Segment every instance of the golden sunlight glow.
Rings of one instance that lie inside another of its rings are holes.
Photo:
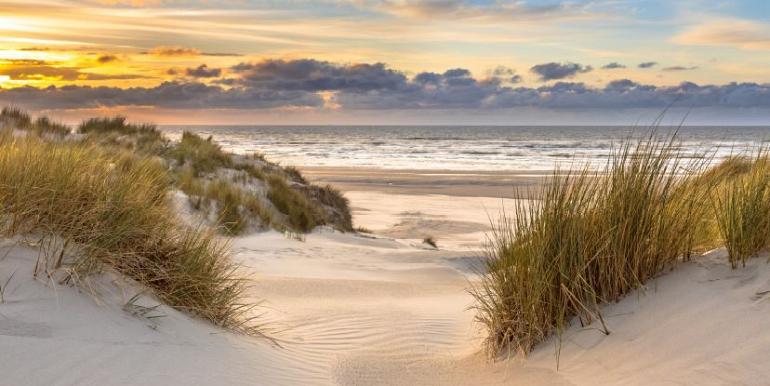
[[[30,31],[34,31],[37,29],[32,27],[25,23],[25,19],[15,18],[0,16],[0,31],[23,31],[27,32]]]

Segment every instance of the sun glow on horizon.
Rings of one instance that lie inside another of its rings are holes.
[[[770,9],[759,0],[727,2],[716,6],[705,0],[683,3],[660,0],[621,1],[555,0],[546,7],[540,1],[414,1],[234,2],[229,0],[135,1],[0,0],[0,85],[7,101],[10,89],[54,87],[63,100],[46,108],[73,110],[79,101],[85,109],[105,105],[112,109],[143,105],[169,109],[207,109],[210,116],[220,110],[293,111],[295,116],[323,110],[339,117],[356,109],[391,116],[387,111],[402,109],[469,109],[486,113],[504,111],[503,106],[563,108],[605,108],[625,94],[630,107],[644,107],[681,87],[747,84],[761,88],[770,81],[770,27]],[[602,94],[595,99],[572,100],[585,93]],[[24,96],[31,103],[40,99],[31,94]],[[655,95],[644,94],[655,87],[661,90]],[[748,100],[763,100],[764,91]],[[717,95],[713,100],[738,100]]]

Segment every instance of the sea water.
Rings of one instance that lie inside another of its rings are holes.
[[[263,153],[270,159],[285,165],[344,167],[371,167],[387,169],[494,171],[551,170],[558,166],[583,165],[602,166],[612,151],[625,139],[649,135],[650,129],[625,127],[539,126],[165,126],[160,128],[173,139],[178,139],[185,130],[212,137],[225,149],[237,153]],[[665,127],[657,128],[658,134],[664,136],[676,130],[676,139],[684,157],[693,158],[709,157],[717,160],[757,148],[770,139],[770,127],[687,126],[678,128]]]

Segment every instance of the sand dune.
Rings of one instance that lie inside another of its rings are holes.
[[[7,241],[0,252],[7,257],[0,266],[0,282],[16,271],[6,293],[6,303],[0,305],[0,332],[2,384],[70,385],[135,384],[343,385],[678,384],[761,384],[770,377],[770,317],[770,266],[762,259],[754,259],[746,269],[730,270],[721,249],[683,265],[604,311],[612,334],[605,336],[593,326],[575,326],[565,333],[557,372],[554,340],[542,344],[526,360],[517,357],[490,362],[480,353],[483,332],[473,323],[472,299],[466,291],[474,276],[485,219],[472,204],[449,196],[391,197],[390,205],[381,197],[352,193],[353,203],[365,227],[379,225],[383,233],[399,228],[404,216],[424,221],[441,220],[478,224],[478,232],[438,234],[440,250],[424,247],[418,238],[373,237],[338,233],[321,228],[301,242],[272,231],[233,239],[234,256],[254,276],[253,299],[263,299],[262,320],[280,347],[265,339],[244,337],[225,332],[162,306],[158,311],[165,316],[153,321],[132,316],[123,306],[139,290],[107,273],[92,280],[98,299],[83,291],[30,277],[37,250]],[[143,296],[141,305],[154,305],[153,300]]]

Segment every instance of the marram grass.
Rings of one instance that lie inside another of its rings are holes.
[[[628,143],[613,151],[604,170],[596,172],[582,170],[563,173],[557,171],[543,187],[539,199],[528,204],[523,200],[514,208],[512,214],[503,216],[490,235],[486,273],[472,291],[476,299],[477,318],[488,330],[486,346],[492,356],[504,351],[527,353],[537,344],[554,334],[560,335],[576,316],[583,325],[598,320],[604,332],[609,333],[600,313],[600,304],[615,301],[692,253],[699,246],[702,220],[708,206],[709,189],[693,189],[692,180],[699,176],[707,163],[706,159],[686,162],[677,151],[673,138],[663,139],[653,137]]]
[[[734,269],[739,263],[744,266],[748,258],[756,255],[767,247],[770,240],[770,162],[767,158],[764,150],[760,150],[754,159],[744,157],[733,161],[745,165],[740,173],[734,173],[714,192],[714,202],[717,224],[728,254],[731,265]]]
[[[240,301],[246,284],[236,275],[236,266],[230,262],[227,246],[208,230],[183,228],[179,225],[167,198],[171,181],[163,164],[155,159],[137,157],[134,153],[109,151],[95,145],[47,141],[34,137],[17,139],[5,134],[0,141],[0,228],[6,235],[36,235],[45,240],[61,240],[61,249],[37,267],[37,273],[43,272],[50,275],[64,267],[70,275],[76,275],[87,267],[107,265],[151,288],[161,300],[173,307],[192,313],[223,327],[249,332],[256,332],[244,317],[251,306]],[[74,261],[62,262],[65,251],[78,258]]]

